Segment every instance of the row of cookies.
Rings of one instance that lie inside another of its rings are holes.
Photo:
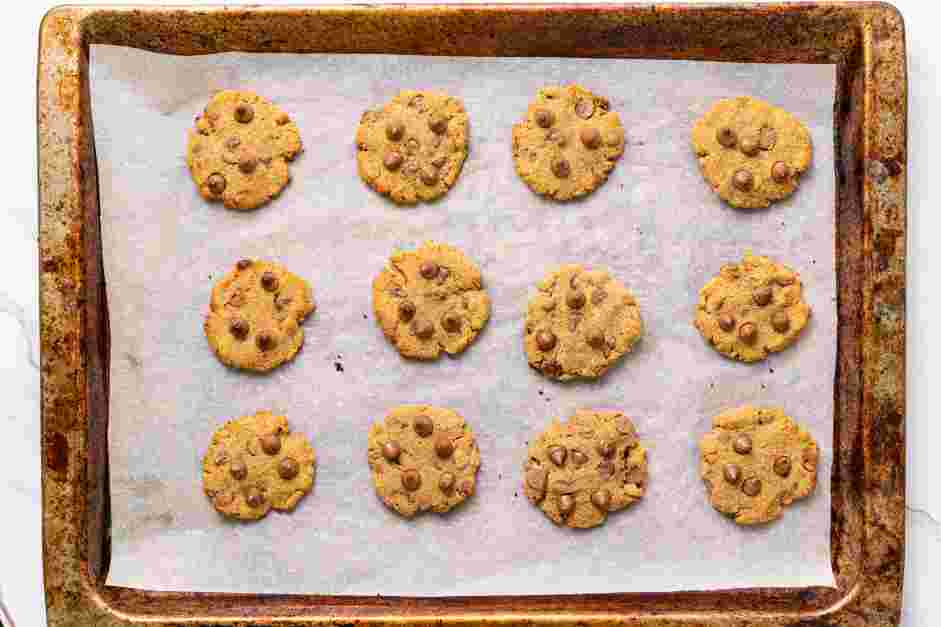
[[[583,409],[561,424],[557,419],[529,445],[522,480],[525,496],[556,524],[585,529],[603,524],[609,513],[625,508],[643,498],[648,478],[647,451],[639,439],[633,422],[619,411]],[[722,413],[713,420],[713,429],[700,439],[700,472],[712,507],[743,525],[766,523],[781,517],[784,507],[814,492],[819,451],[811,435],[779,409],[744,406]],[[472,429],[455,410],[425,405],[408,405],[392,408],[383,421],[372,424],[368,434],[367,456],[375,492],[386,506],[408,519],[424,511],[448,512],[474,494],[481,457]],[[216,431],[202,462],[204,492],[221,515],[244,520],[262,519],[271,509],[291,511],[314,484],[317,457],[306,437],[290,431],[286,418],[263,411],[228,422]]]
[[[200,194],[209,201],[221,200],[228,209],[253,210],[280,194],[291,178],[288,165],[302,149],[299,130],[288,114],[266,99],[251,92],[226,90],[216,94],[196,120],[188,140],[187,163]],[[438,199],[454,185],[468,154],[468,116],[461,101],[444,93],[404,90],[381,107],[363,113],[355,137],[359,175],[373,189],[402,205]],[[723,200],[738,208],[764,207],[793,193],[803,172],[810,166],[812,153],[810,134],[801,122],[785,110],[753,98],[741,97],[718,101],[692,128],[692,146],[705,178]],[[563,202],[591,193],[606,180],[625,148],[624,130],[618,114],[611,110],[608,100],[577,85],[540,88],[524,117],[512,130],[512,149],[516,171],[534,192]]]
[[[429,241],[413,251],[396,251],[373,282],[374,317],[387,338],[405,358],[427,360],[462,352],[476,339],[490,317],[491,304],[478,267],[461,251],[449,245]],[[603,269],[587,270],[578,265],[565,265],[549,272],[537,285],[537,291],[528,304],[522,337],[529,365],[552,379],[599,378],[639,341],[644,330],[639,305],[630,291]],[[316,309],[308,282],[276,263],[244,258],[214,286],[204,328],[209,344],[223,364],[264,373],[286,362],[300,350],[304,337],[302,321]],[[802,296],[800,275],[782,264],[747,252],[741,264],[727,264],[701,290],[693,325],[720,354],[746,362],[755,362],[794,343],[807,323],[811,311]]]

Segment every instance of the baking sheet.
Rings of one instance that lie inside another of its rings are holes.
[[[832,113],[835,65],[767,65],[585,59],[494,59],[353,55],[230,54],[181,58],[110,46],[91,46],[91,84],[111,336],[110,410],[111,556],[108,584],[157,590],[422,596],[696,590],[748,586],[833,585],[829,545],[833,394],[836,342]],[[554,416],[566,417],[579,407],[619,408],[632,416],[649,451],[650,483],[644,500],[588,533],[557,528],[523,496],[519,482],[527,444]],[[793,506],[774,525],[743,529],[711,510],[698,475],[698,439],[719,411],[745,403],[778,404],[811,429],[823,452],[816,495]],[[544,379],[527,366],[521,342],[522,316],[535,283],[549,268],[566,261],[607,267],[635,293],[647,328],[638,348],[599,383],[558,384]],[[384,339],[372,316],[370,283],[395,247],[414,247],[426,238],[451,242],[479,263],[493,304],[492,321],[462,357],[426,364],[403,361]],[[232,212],[199,198],[184,163],[186,132],[215,89],[250,88],[274,100],[297,121],[306,150],[292,166],[293,181],[277,201],[252,213]],[[400,209],[369,190],[356,176],[354,135],[361,111],[382,103],[404,87],[442,89],[463,100],[471,119],[471,153],[454,189],[437,204]],[[764,98],[791,111],[807,124],[813,138],[815,163],[793,198],[762,211],[734,211],[717,199],[701,178],[688,141],[691,124],[718,98],[742,94]],[[366,428],[392,405],[417,402],[454,407],[477,433],[483,461],[476,496],[449,515],[402,520],[375,498],[366,461]],[[627,127],[627,151],[602,189],[580,202],[562,205],[536,197],[514,174],[509,133],[539,86],[575,82],[607,96]],[[201,492],[200,460],[212,433],[224,420],[264,408],[286,413],[293,429],[311,436],[320,461],[314,490],[290,516],[273,512],[256,524],[221,520]],[[264,377],[230,370],[215,360],[201,328],[213,282],[245,255],[275,259],[311,281],[319,310],[306,322],[306,345],[294,361]],[[754,366],[727,361],[708,348],[691,324],[698,290],[725,262],[738,260],[746,247],[786,262],[801,273],[814,318],[796,346]]]

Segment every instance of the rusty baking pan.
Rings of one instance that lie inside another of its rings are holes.
[[[904,549],[905,278],[907,85],[904,28],[900,14],[888,4],[854,2],[731,6],[654,5],[249,7],[241,8],[65,7],[52,10],[42,22],[39,54],[38,103],[44,551],[45,582],[49,625],[150,625],[513,624],[751,627],[892,627],[899,621]],[[719,590],[695,593],[643,593],[565,596],[418,598],[160,593],[105,586],[109,562],[108,427],[109,326],[104,284],[88,69],[91,44],[110,44],[185,55],[235,51],[672,59],[766,63],[828,63],[837,65],[833,139],[835,148],[838,345],[835,398],[831,549],[837,587]]]

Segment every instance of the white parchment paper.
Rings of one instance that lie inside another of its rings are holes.
[[[832,112],[835,66],[753,65],[656,61],[231,54],[187,58],[93,45],[91,83],[111,335],[110,458],[112,541],[108,584],[158,590],[391,595],[551,594],[833,584],[829,552],[833,395],[836,342]],[[557,528],[521,494],[520,477],[527,443],[554,417],[592,406],[622,409],[632,416],[649,451],[650,483],[644,500],[587,533]],[[780,522],[757,528],[740,528],[711,509],[698,476],[698,440],[720,410],[746,403],[779,405],[811,429],[823,452],[816,495],[788,509]],[[556,384],[529,369],[521,343],[522,315],[536,280],[563,261],[608,267],[639,299],[647,331],[637,350],[598,383]],[[480,265],[494,307],[491,322],[463,356],[429,364],[406,362],[386,343],[371,314],[371,282],[395,247],[413,247],[427,238],[456,244]],[[199,198],[184,163],[186,131],[214,91],[224,87],[256,90],[282,106],[298,123],[306,151],[292,165],[293,181],[278,200],[252,213],[233,212]],[[402,210],[372,192],[357,178],[353,138],[361,112],[387,100],[403,87],[441,89],[463,100],[471,120],[471,152],[456,186],[441,202]],[[366,460],[366,428],[392,405],[416,401],[453,407],[477,432],[483,461],[477,495],[449,515],[402,520],[375,497]],[[767,99],[803,119],[813,136],[815,164],[792,199],[761,211],[736,211],[721,203],[702,179],[688,142],[691,125],[718,98],[744,94]],[[584,201],[562,205],[536,197],[514,174],[509,133],[540,85],[576,82],[609,98],[627,128],[628,148],[604,187]],[[213,432],[224,420],[264,408],[286,413],[293,428],[311,437],[320,460],[314,490],[291,515],[273,513],[255,524],[236,524],[219,518],[201,491],[200,460]],[[311,281],[319,310],[306,322],[306,345],[294,361],[264,377],[226,369],[213,355],[201,331],[212,283],[245,255],[275,259]],[[699,288],[726,262],[738,260],[746,247],[786,262],[801,273],[814,318],[796,346],[753,366],[725,360],[706,345],[691,324]]]

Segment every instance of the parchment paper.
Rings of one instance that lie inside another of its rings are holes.
[[[158,590],[395,595],[551,594],[833,584],[828,550],[835,350],[834,187],[831,120],[835,66],[788,66],[579,59],[500,59],[238,54],[185,58],[93,45],[91,78],[111,338],[110,457],[112,540],[108,584]],[[584,406],[620,408],[632,416],[649,451],[651,481],[644,500],[588,533],[557,528],[521,494],[520,479],[527,444],[550,420]],[[782,521],[759,528],[740,528],[710,508],[698,477],[698,441],[718,411],[745,403],[778,404],[810,428],[823,450],[817,493],[787,510]],[[521,342],[522,316],[534,285],[549,267],[565,262],[606,266],[635,293],[647,328],[639,348],[598,383],[556,384],[529,370]],[[465,355],[428,364],[404,362],[382,337],[371,312],[371,282],[395,247],[412,247],[429,237],[457,245],[480,264],[494,308],[490,324]],[[471,152],[456,186],[441,203],[399,209],[369,190],[357,177],[353,137],[361,112],[383,102],[405,86],[442,89],[464,100],[471,122]],[[186,132],[214,89],[254,89],[279,103],[298,123],[306,150],[292,166],[293,181],[278,200],[254,212],[237,213],[199,199],[184,162]],[[454,407],[477,433],[483,461],[477,495],[451,514],[405,521],[384,507],[373,492],[366,460],[366,428],[392,405],[416,401]],[[703,181],[688,142],[691,125],[718,98],[743,94],[765,98],[796,114],[813,135],[815,164],[792,199],[762,211],[736,211],[722,204]],[[572,81],[607,96],[627,128],[628,149],[604,187],[585,201],[562,205],[539,199],[516,177],[509,133],[539,86]],[[231,524],[217,515],[201,491],[200,460],[213,432],[224,420],[264,408],[286,413],[294,429],[312,437],[320,461],[314,490],[291,515],[272,513],[256,524]],[[226,369],[213,355],[201,330],[212,284],[244,255],[278,260],[311,281],[319,308],[306,324],[306,346],[293,362],[264,377]],[[755,366],[731,362],[708,348],[691,324],[699,288],[726,262],[737,260],[748,247],[786,262],[802,274],[814,318],[796,346]]]

